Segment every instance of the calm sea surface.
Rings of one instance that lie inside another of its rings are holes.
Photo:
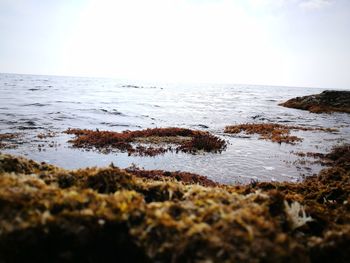
[[[341,113],[331,114],[314,114],[304,111],[281,107],[277,104],[293,97],[319,93],[320,89],[284,87],[237,85],[184,85],[145,83],[96,78],[61,77],[9,74],[0,74],[0,133],[13,132],[22,134],[16,149],[6,149],[1,151],[19,155],[69,168],[77,168],[89,166],[105,166],[112,163],[123,168],[133,164],[146,169],[161,169],[174,171],[178,170],[199,173],[222,183],[248,182],[252,180],[271,181],[295,181],[301,179],[303,175],[310,175],[318,172],[322,168],[310,159],[301,158],[290,152],[328,152],[333,145],[350,142],[350,115]],[[197,155],[168,153],[158,157],[131,157],[124,153],[105,154],[71,148],[67,142],[72,136],[61,133],[68,128],[81,128],[117,131],[143,129],[155,127],[182,127],[194,129],[206,130],[227,140],[229,144],[226,151],[219,154],[210,153]],[[300,125],[310,127],[338,128],[340,132],[332,133],[306,131],[293,133],[304,138],[303,142],[296,145],[278,144],[263,140],[259,140],[257,136],[229,136],[222,133],[226,125],[245,123],[271,122],[290,125]],[[37,138],[38,133],[56,132],[56,137],[43,139]]]

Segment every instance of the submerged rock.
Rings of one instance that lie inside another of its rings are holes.
[[[278,105],[291,108],[294,108],[304,110],[308,110],[314,113],[320,113],[341,112],[350,113],[350,91],[344,91],[326,90],[319,94],[300,97],[294,98]]]
[[[129,173],[112,165],[106,168],[90,168],[70,171],[8,155],[0,155],[0,262],[104,262],[301,262],[318,262],[323,261],[350,262],[350,195],[349,146],[336,148],[329,157],[333,160],[333,167],[322,171],[318,176],[313,176],[300,183],[262,183],[254,182],[248,185],[203,187],[195,184],[182,184],[161,171],[151,171],[149,177],[146,171]],[[169,179],[163,181],[162,173]]]

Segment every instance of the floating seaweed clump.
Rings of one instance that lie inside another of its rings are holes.
[[[113,166],[106,168],[90,168],[70,171],[8,155],[0,155],[0,262],[83,262],[117,261],[122,262],[325,262],[350,262],[350,193],[349,146],[344,146],[333,150],[334,166],[324,170],[317,176],[310,177],[299,183],[254,183],[246,185],[230,186],[221,185],[205,187],[197,184],[183,183],[170,176],[163,180],[161,171],[134,171],[128,172]]]
[[[330,153],[324,154],[326,153],[308,152],[291,152],[300,157],[309,157],[317,159],[319,160],[315,162],[318,163],[322,165],[334,166],[340,164],[349,168],[350,168],[350,146],[349,144],[345,144],[345,145],[334,147]]]
[[[127,152],[130,154],[152,156],[164,153],[168,151],[178,151],[194,153],[199,151],[214,152],[220,152],[225,149],[226,145],[225,141],[207,132],[182,128],[155,128],[142,130],[118,132],[93,130],[73,129],[68,129],[65,133],[77,135],[75,136],[77,137],[70,141],[74,147],[90,149],[96,149],[105,152],[109,152],[116,149],[123,152]]]
[[[350,144],[347,144],[343,145],[334,147],[332,151],[324,156],[324,158],[332,161],[334,163],[331,165],[336,166],[341,166],[345,168],[350,168]]]
[[[52,131],[47,131],[49,132],[44,132],[37,134],[37,136],[39,139],[43,139],[52,138],[57,136],[57,133]]]
[[[16,144],[14,142],[15,139],[19,137],[19,134],[15,133],[3,133],[5,134],[0,134],[0,149],[16,148]]]
[[[273,123],[248,123],[246,124],[242,124],[236,125],[226,126],[224,132],[226,133],[235,134],[243,132],[247,134],[259,134],[261,139],[269,140],[273,142],[282,143],[295,144],[303,139],[296,136],[289,135],[291,130],[308,131],[317,131],[334,132],[338,130],[330,128],[316,128],[297,126],[292,126],[284,125]]]

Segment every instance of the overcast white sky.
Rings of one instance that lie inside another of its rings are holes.
[[[85,76],[101,76],[153,81],[231,83],[260,84],[350,89],[350,0],[126,0],[122,1],[102,0],[44,0],[0,0],[0,72]]]

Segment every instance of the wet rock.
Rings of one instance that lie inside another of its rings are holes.
[[[197,126],[204,129],[208,129],[209,127],[209,126],[202,124],[198,124]]]
[[[322,113],[341,112],[350,113],[350,91],[344,91],[326,90],[319,94],[300,97],[293,98],[283,103],[279,104],[281,106],[299,109],[303,110],[307,110],[314,113]]]
[[[262,115],[255,115],[251,117],[251,118],[255,120],[256,119],[258,118],[259,119],[263,118],[262,117]]]

